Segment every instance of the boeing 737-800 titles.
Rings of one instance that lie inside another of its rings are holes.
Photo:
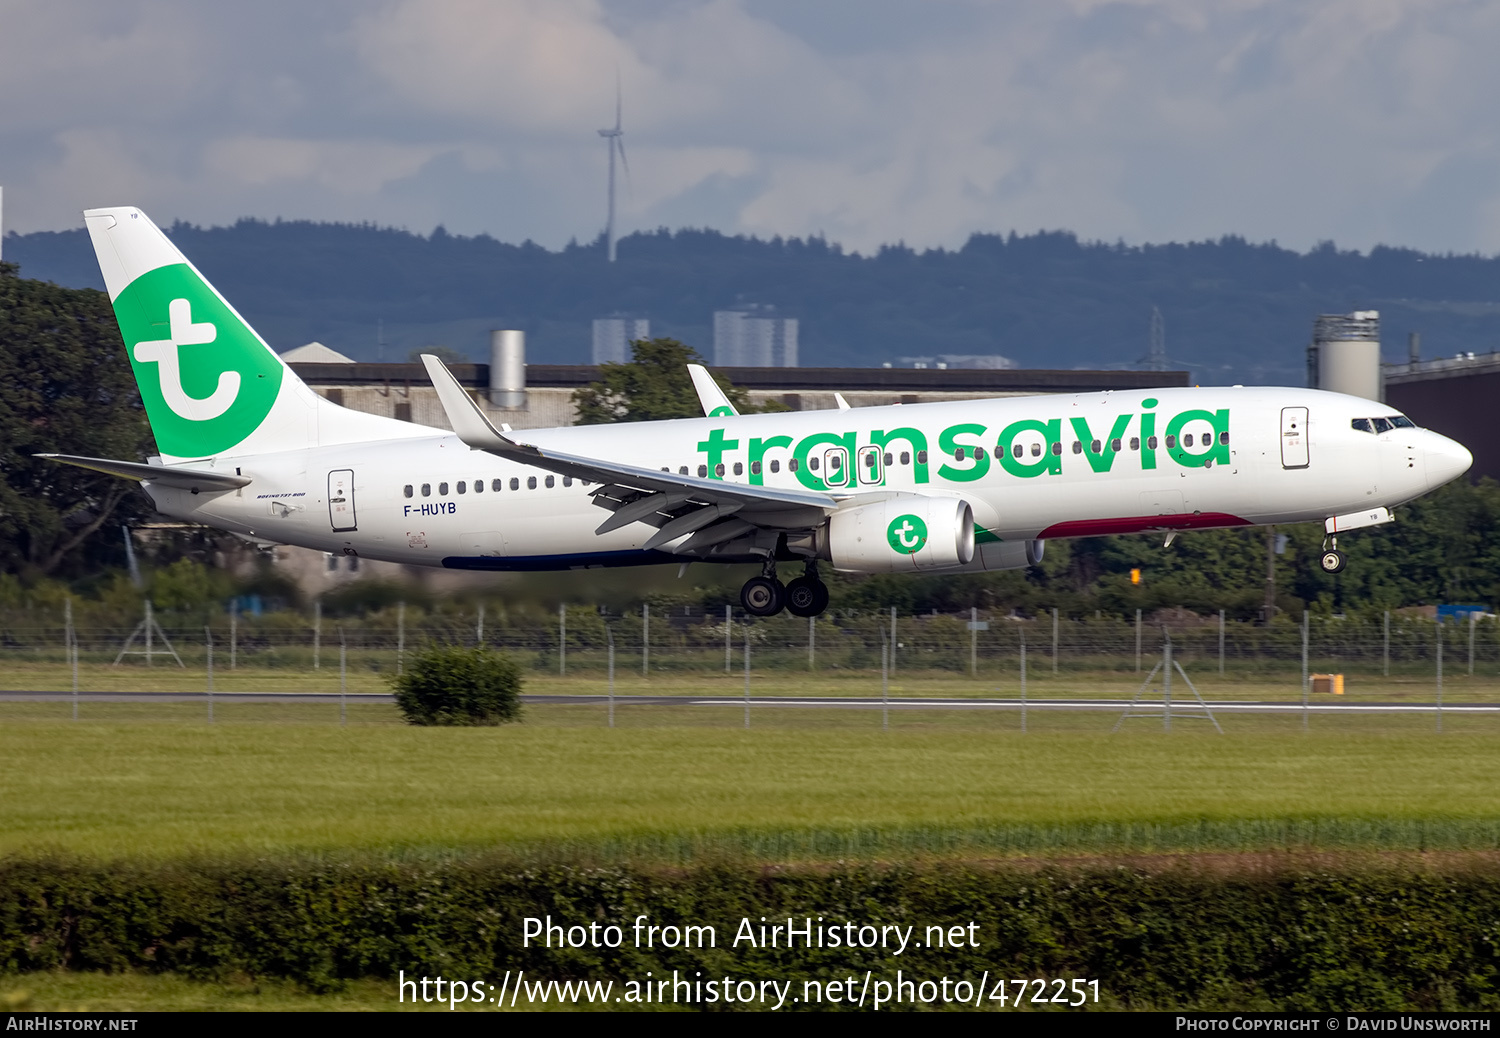
[[[745,583],[741,597],[749,613],[816,615],[828,605],[818,563],[853,572],[967,572],[1019,568],[1038,562],[1048,538],[1177,531],[1319,520],[1326,525],[1325,570],[1342,569],[1337,534],[1390,521],[1393,509],[1463,474],[1472,462],[1467,449],[1372,400],[1295,388],[1200,388],[1012,398],[739,416],[702,370],[693,371],[706,418],[499,432],[438,359],[423,359],[454,432],[345,409],[312,392],[141,211],[124,207],[87,211],[86,222],[161,454],[145,463],[51,455],[60,460],[140,481],[160,512],[267,544],[291,544],[364,558],[473,570],[541,570],[687,561],[759,563],[763,572]],[[776,566],[798,563],[804,572],[783,586]]]

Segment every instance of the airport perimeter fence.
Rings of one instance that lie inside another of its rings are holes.
[[[788,691],[796,692],[804,674],[872,680],[900,673],[907,682],[973,683],[975,695],[1017,680],[1023,653],[1032,681],[1085,688],[1105,678],[1118,688],[1149,672],[1169,639],[1175,660],[1201,682],[1232,691],[1236,684],[1285,686],[1299,695],[1313,674],[1342,673],[1349,692],[1419,688],[1439,680],[1470,680],[1476,692],[1492,685],[1500,702],[1500,619],[1480,613],[1442,623],[1428,616],[1394,612],[1352,617],[1306,614],[1268,624],[1182,614],[1166,618],[1066,618],[1051,612],[1028,618],[974,610],[955,615],[913,615],[887,611],[850,615],[750,617],[736,607],[721,611],[654,610],[612,615],[574,604],[545,616],[481,610],[418,615],[397,607],[359,618],[280,612],[256,616],[223,610],[199,617],[151,610],[145,604],[134,627],[94,624],[65,615],[29,615],[0,625],[0,663],[12,663],[0,687],[21,689],[35,667],[67,666],[74,644],[80,665],[135,669],[145,666],[204,670],[211,646],[218,671],[261,671],[273,685],[279,675],[325,673],[339,665],[366,680],[398,670],[408,654],[432,643],[487,646],[511,653],[536,677],[581,679],[608,673],[662,680],[740,673],[747,648],[756,673],[785,675]]]

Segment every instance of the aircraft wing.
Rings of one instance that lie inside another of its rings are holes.
[[[252,480],[248,477],[213,471],[198,470],[183,466],[168,466],[58,454],[42,453],[35,456],[138,481],[143,481],[187,490],[227,491],[248,485]]]
[[[688,364],[688,370],[706,417],[733,416],[738,414],[732,403],[713,379],[704,366],[696,364]]]
[[[723,520],[725,528],[738,521],[740,528],[765,527],[792,529],[815,525],[837,508],[843,496],[806,490],[755,486],[638,467],[622,463],[580,456],[519,442],[499,432],[437,357],[423,354],[422,359],[456,435],[469,447],[532,466],[600,485],[593,493],[596,504],[613,512],[595,532],[600,534],[640,521],[660,528],[646,546],[655,547]],[[699,545],[714,538],[707,533],[694,537]]]

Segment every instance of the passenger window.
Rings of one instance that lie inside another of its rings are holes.
[[[725,475],[725,466],[723,463],[715,464],[715,476],[721,477]]]
[[[574,479],[570,476],[564,476],[562,482],[564,487],[571,487]]]
[[[1055,456],[1060,456],[1062,453],[1062,445],[1060,441],[1051,443],[1051,453]]]
[[[425,482],[421,487],[421,492],[423,497],[431,496],[431,484]]]
[[[866,465],[868,469],[873,470],[877,467],[879,456],[876,452],[868,452],[865,456]]]
[[[954,453],[955,460],[960,461],[965,460],[966,456],[965,448],[961,447],[957,447]]]
[[[794,473],[798,471],[800,462],[795,458],[793,458],[788,460],[788,471]]]
[[[904,466],[910,464],[910,454],[907,450],[900,453],[900,464]]]
[[[917,452],[917,463],[926,465],[928,462],[928,453],[925,449]]]
[[[440,496],[446,496],[449,492],[449,484],[446,482],[440,482],[438,490]]]
[[[456,485],[457,494],[466,494],[466,481],[459,481]]]
[[[1226,446],[1229,442],[1229,433],[1227,431],[1219,433],[1219,443]]]
[[[555,476],[551,475],[545,476],[545,486],[552,489],[555,485]]]
[[[885,452],[883,455],[883,461],[886,467],[893,465],[893,455],[889,452]]]
[[[491,487],[492,491],[497,492],[501,492],[503,488],[503,480],[498,478],[492,480]]]
[[[1133,452],[1139,450],[1140,446],[1140,440],[1137,436],[1130,439],[1130,448]]]
[[[743,464],[739,462],[735,462],[733,468],[734,475],[739,476],[743,474]]]
[[[484,481],[482,479],[474,481],[474,493],[482,493],[484,490]]]
[[[809,458],[808,463],[811,471],[817,471],[819,467],[819,459],[816,456]]]
[[[780,464],[779,460],[772,460],[770,464],[770,471],[777,474],[780,470]]]
[[[1158,448],[1158,438],[1154,436],[1148,438],[1147,445],[1149,449],[1154,450]]]
[[[1188,434],[1184,437],[1183,442],[1185,447],[1192,447],[1194,444],[1194,438],[1193,434]]]
[[[835,454],[828,459],[831,472],[837,472],[841,471],[843,458],[839,455]]]
[[[678,475],[686,476],[690,473],[687,466],[680,466]]]
[[[1076,455],[1083,453],[1083,446],[1081,442],[1074,440],[1072,446],[1072,452]]]
[[[1115,453],[1119,453],[1122,445],[1120,438],[1116,438],[1111,440],[1111,451]]]
[[[527,488],[533,490],[537,488],[537,477],[532,476],[527,478]]]
[[[1177,445],[1176,441],[1176,437],[1172,435],[1168,435],[1166,438],[1166,445],[1168,449],[1175,449]]]
[[[510,490],[515,491],[520,489],[520,483],[518,477],[512,477],[509,482],[509,486]]]
[[[1092,441],[1091,448],[1091,452],[1096,455],[1097,455],[1102,453],[1102,445],[1101,441],[1096,439]]]
[[[751,473],[754,475],[760,475],[762,470],[762,464],[759,460],[751,463]]]
[[[413,486],[409,484],[404,486],[403,493],[405,498],[412,498],[414,493]]]
[[[1015,444],[1013,447],[1013,456],[1016,458],[1021,458],[1024,453],[1024,447],[1020,444]]]
[[[697,475],[701,478],[706,478],[708,473],[707,466],[700,464],[697,470]]]

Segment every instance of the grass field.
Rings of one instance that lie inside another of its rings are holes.
[[[537,723],[493,729],[415,729],[396,723],[390,708],[368,706],[351,713],[351,726],[300,723],[262,724],[32,722],[0,725],[0,853],[162,858],[253,853],[438,854],[500,848],[520,853],[675,859],[745,853],[774,860],[859,855],[1327,846],[1500,846],[1500,736],[1477,730],[1438,737],[1392,719],[1358,732],[1248,731],[1219,737],[1203,725],[1165,735],[1149,725],[1111,738],[1092,714],[1093,730],[1020,733],[908,718],[882,733],[877,714],[845,712],[863,727],[785,728],[768,708],[756,728],[660,726],[609,729]]]
[[[204,692],[207,677],[200,663],[187,670],[159,660],[155,665],[86,663],[79,669],[79,689],[84,692],[125,691]],[[1018,671],[986,666],[977,677],[945,670],[898,670],[889,680],[890,696],[970,697],[1017,696],[1021,690]],[[751,670],[751,691],[755,696],[879,696],[882,676],[876,671],[825,670],[821,671]],[[220,662],[213,678],[216,692],[339,692],[340,678],[336,655],[321,668],[246,666],[230,670]],[[1222,678],[1214,667],[1188,668],[1189,675],[1206,699],[1298,700],[1302,698],[1300,669],[1237,668]],[[618,695],[741,695],[744,689],[744,676],[738,656],[729,672],[640,674],[639,661],[620,661],[614,686]],[[1027,691],[1031,697],[1088,698],[1130,697],[1147,675],[1128,671],[1087,671],[1066,669],[1054,676],[1049,662],[1041,658],[1028,671]],[[1399,668],[1388,678],[1377,673],[1348,675],[1345,697],[1318,696],[1324,702],[1366,700],[1431,702],[1436,694],[1435,676],[1420,668]],[[61,662],[13,658],[0,661],[0,690],[69,692],[73,688],[71,671]],[[530,670],[525,676],[527,692],[561,694],[603,694],[608,690],[607,674],[600,671],[575,669],[566,675]],[[1500,702],[1500,678],[1490,675],[1468,676],[1455,666],[1444,677],[1445,702]],[[344,683],[348,692],[387,692],[386,671],[351,662]],[[1173,694],[1182,697],[1190,692],[1177,677]]]

